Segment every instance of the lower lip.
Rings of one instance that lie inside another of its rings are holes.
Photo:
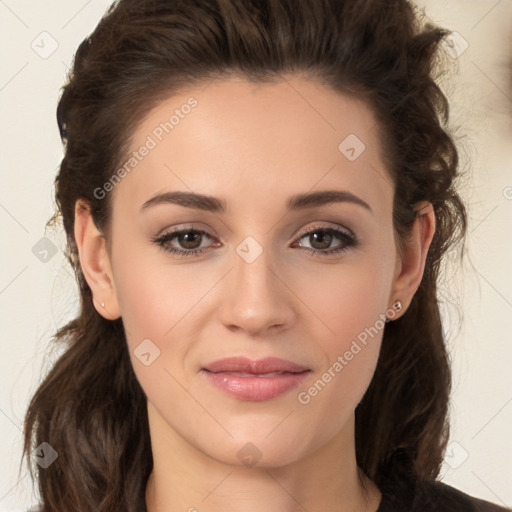
[[[279,396],[299,385],[309,373],[309,370],[299,373],[285,373],[278,375],[268,377],[262,376],[256,376],[252,377],[235,375],[231,373],[218,372],[214,373],[206,370],[202,370],[212,385],[226,393],[240,400],[255,401],[262,401],[271,399]]]

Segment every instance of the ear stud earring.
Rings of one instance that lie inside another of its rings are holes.
[[[386,314],[386,323],[390,322],[396,315],[396,313],[401,311],[403,307],[401,302],[400,300],[396,300],[393,304],[391,310],[388,310],[389,318]]]

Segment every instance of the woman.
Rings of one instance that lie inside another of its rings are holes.
[[[436,294],[441,261],[448,248],[465,239],[466,210],[456,190],[457,150],[443,125],[449,115],[447,101],[433,79],[434,64],[446,31],[422,23],[407,0],[187,0],[122,0],[116,3],[78,50],[56,114],[66,151],[56,181],[56,198],[68,239],[70,260],[80,284],[82,314],[55,335],[69,346],[32,398],[25,422],[25,455],[39,457],[38,478],[44,511],[295,511],[506,510],[436,481],[448,438],[449,367]]]

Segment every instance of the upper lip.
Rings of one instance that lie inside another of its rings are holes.
[[[292,361],[274,357],[267,357],[256,361],[246,357],[229,357],[220,359],[206,365],[204,368],[211,372],[239,372],[255,374],[262,374],[274,372],[279,372],[300,373],[309,369]]]

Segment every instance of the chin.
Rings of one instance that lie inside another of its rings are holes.
[[[277,433],[267,434],[273,429],[268,429],[265,434],[251,435],[238,435],[233,439],[226,440],[225,438],[220,442],[210,439],[203,446],[204,453],[219,462],[230,465],[249,468],[267,468],[287,466],[301,459],[308,451],[304,441],[304,433],[299,430],[296,437],[289,430],[278,435]],[[272,428],[276,427],[275,423]]]

